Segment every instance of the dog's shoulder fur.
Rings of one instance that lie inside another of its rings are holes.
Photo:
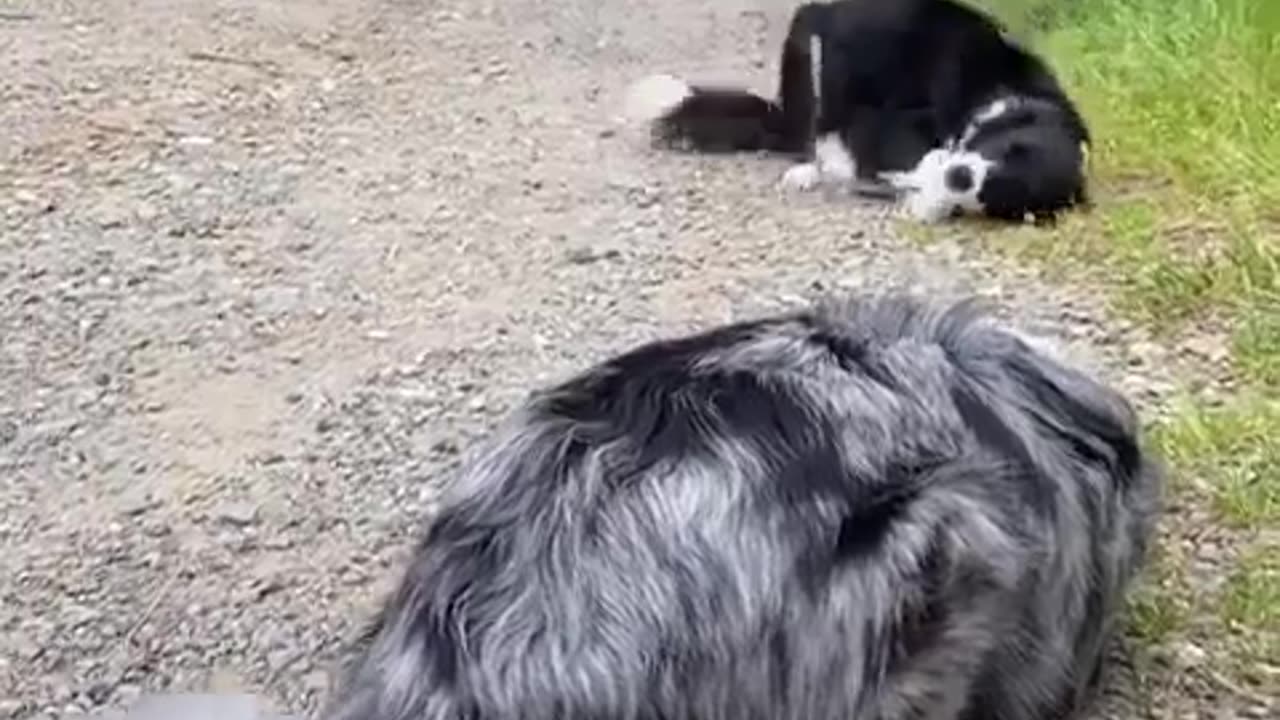
[[[978,706],[988,718],[1047,718],[1086,699],[1124,589],[1142,559],[1158,492],[1160,473],[1138,445],[1135,417],[1121,396],[996,326],[970,304],[943,306],[887,297],[856,299],[641,346],[536,395],[479,448],[461,470],[326,717],[332,720],[581,720],[956,718]]]

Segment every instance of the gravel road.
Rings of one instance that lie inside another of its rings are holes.
[[[656,153],[617,119],[628,82],[654,70],[772,89],[776,53],[792,3],[779,0],[501,0],[296,0],[272,4],[251,0],[9,0],[0,4],[0,632],[0,718],[57,718],[125,705],[149,690],[243,689],[267,695],[282,711],[311,711],[326,688],[331,663],[392,579],[418,519],[430,509],[435,485],[468,444],[528,391],[636,342],[793,305],[824,291],[890,284],[984,294],[1027,328],[1056,336],[1146,405],[1173,387],[1165,352],[1133,327],[1105,317],[1094,293],[1046,285],[1035,274],[981,257],[961,238],[924,247],[897,238],[882,206],[815,196],[783,197],[773,187],[785,164],[760,158],[696,158]],[[1118,671],[1115,682],[1125,718],[1147,703]]]

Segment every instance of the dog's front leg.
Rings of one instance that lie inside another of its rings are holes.
[[[856,166],[848,146],[839,131],[839,116],[830,108],[832,78],[827,75],[831,69],[826,67],[822,37],[815,28],[808,28],[804,57],[809,62],[796,65],[807,65],[807,78],[794,71],[788,76],[784,73],[783,82],[792,84],[792,94],[802,94],[812,109],[808,135],[814,139],[808,160],[793,166],[786,171],[779,182],[787,190],[809,191],[823,183],[849,186],[856,176]],[[793,48],[798,38],[789,38]]]
[[[856,163],[850,150],[844,139],[838,131],[831,131],[820,136],[815,143],[815,159],[821,176],[824,180],[833,184],[848,185],[854,180],[856,173]]]
[[[852,184],[856,175],[856,164],[845,142],[837,132],[830,132],[819,137],[815,143],[811,160],[793,165],[782,175],[781,186],[786,190],[809,191],[821,184],[833,185],[846,188]]]
[[[789,168],[779,181],[779,185],[786,190],[808,191],[817,186],[822,178],[814,158],[815,129],[822,111],[820,78],[822,65],[820,31],[830,9],[821,3],[804,3],[793,12],[787,36],[782,48],[779,93],[783,110],[785,136],[790,150],[803,156],[804,160]]]
[[[795,136],[803,138],[802,142],[807,158],[789,168],[779,180],[783,190],[807,192],[818,186],[822,179],[822,172],[816,158],[815,130],[822,113],[822,44],[816,15],[823,11],[806,6],[796,11],[784,49],[780,94],[783,98],[784,106],[793,126],[792,131]]]

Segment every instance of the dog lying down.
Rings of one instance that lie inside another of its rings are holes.
[[[533,396],[465,461],[395,590],[370,628],[325,715],[328,720],[887,720],[892,718],[1047,720],[1087,706],[1101,678],[1103,652],[1151,534],[1161,486],[1159,463],[1140,448],[1135,415],[1119,394],[983,315],[974,303],[934,304],[902,295],[852,298],[637,347]]]
[[[1071,122],[1060,105],[1040,99],[1010,95],[989,103],[975,113],[963,134],[926,153],[911,171],[882,171],[879,177],[893,189],[883,194],[902,201],[906,215],[922,222],[935,223],[963,214],[984,214],[1008,220],[1022,220],[1018,213],[1029,215],[1037,222],[1051,221],[1060,208],[1086,204],[1081,173],[1086,144],[1068,128]]]
[[[777,100],[767,99],[743,88],[699,86],[662,73],[634,83],[627,96],[627,116],[648,125],[659,144],[701,153],[763,151],[799,157],[780,179],[784,189],[805,191],[824,185],[900,201],[908,217],[934,223],[960,214],[980,214],[994,219],[1051,221],[1068,208],[1088,205],[1084,157],[1091,137],[1086,123],[1046,62],[1009,38],[995,18],[954,0],[840,0],[804,3],[794,11],[780,55]]]

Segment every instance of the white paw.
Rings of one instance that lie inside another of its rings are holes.
[[[828,133],[818,139],[815,145],[815,158],[819,168],[819,173],[824,180],[836,184],[848,185],[852,183],[856,174],[856,162],[838,134],[834,133]]]
[[[805,192],[810,191],[817,187],[823,179],[817,163],[807,162],[793,165],[782,175],[779,185],[783,190]]]

